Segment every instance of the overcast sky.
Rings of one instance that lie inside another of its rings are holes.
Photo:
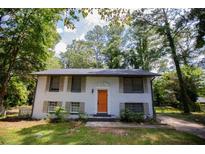
[[[72,40],[76,39],[80,39],[80,40],[84,39],[85,34],[90,30],[93,29],[94,26],[97,25],[103,26],[107,24],[107,22],[103,20],[101,20],[99,14],[98,16],[97,12],[92,13],[94,14],[90,14],[85,18],[81,18],[80,21],[75,23],[76,28],[73,30],[68,29],[64,26],[63,21],[59,21],[57,24],[57,30],[61,37],[61,39],[59,43],[55,46],[55,50],[57,57],[59,54],[59,53],[67,51],[66,50],[66,46],[72,42]]]

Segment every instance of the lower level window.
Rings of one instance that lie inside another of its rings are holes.
[[[56,107],[57,107],[57,102],[49,102],[48,105],[48,112],[54,112]]]
[[[144,111],[143,103],[125,103],[125,109],[129,110],[130,111],[139,113],[143,113]]]
[[[79,113],[80,109],[80,103],[78,102],[72,102],[71,105],[71,113]]]

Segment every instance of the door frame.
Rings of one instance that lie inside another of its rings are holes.
[[[99,113],[105,113],[109,114],[109,88],[107,87],[100,87],[96,88],[96,114]],[[107,92],[107,112],[98,112],[98,91],[100,90],[106,90]]]

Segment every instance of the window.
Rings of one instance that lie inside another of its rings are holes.
[[[131,78],[132,77],[128,78],[124,78],[123,80],[124,90],[125,93],[142,93],[144,92],[143,83],[143,78],[133,78],[135,77]]]
[[[56,107],[57,107],[57,102],[48,102],[48,113],[54,112]]]
[[[51,76],[50,85],[49,91],[59,91],[60,77],[58,76]]]
[[[74,92],[81,92],[81,77],[75,76],[73,77],[72,78],[72,84],[71,91]]]
[[[74,113],[79,113],[80,109],[80,103],[78,102],[71,102],[71,111],[69,112]]]
[[[128,109],[130,111],[139,113],[143,113],[144,111],[143,103],[125,103],[125,109]]]

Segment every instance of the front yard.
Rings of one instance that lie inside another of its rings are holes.
[[[43,121],[0,121],[0,144],[84,144],[131,144],[205,144],[205,140],[190,134],[182,132],[177,131],[173,129],[169,129],[137,128],[128,129],[118,128],[91,128],[85,127],[85,124],[80,122],[51,123],[41,120]]]

